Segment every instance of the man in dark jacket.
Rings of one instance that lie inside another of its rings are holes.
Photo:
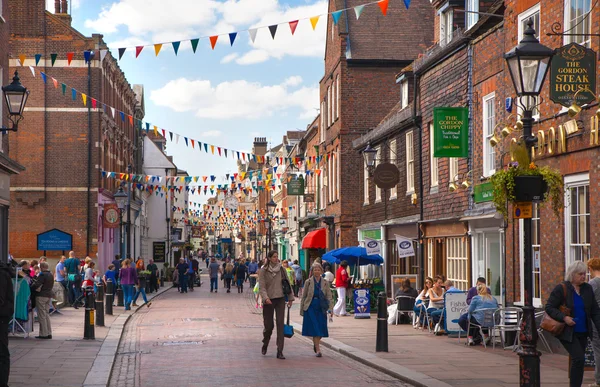
[[[9,323],[12,318],[14,310],[14,291],[12,282],[12,278],[14,278],[14,272],[11,267],[3,263],[0,263],[0,387],[7,387],[10,370],[10,355],[8,347],[8,331]]]
[[[46,262],[42,262],[40,265],[40,272],[38,276],[34,278],[31,288],[34,289],[34,293],[36,301],[36,305],[38,314],[39,328],[39,336],[36,336],[37,339],[52,339],[52,332],[49,311],[51,302],[53,295],[54,278]]]

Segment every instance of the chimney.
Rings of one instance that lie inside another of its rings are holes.
[[[61,0],[61,11],[60,13],[64,14],[68,14],[68,9],[67,0]]]
[[[266,140],[266,137],[255,137],[253,145],[253,153],[258,156],[264,156],[267,152],[267,146],[268,144]]]
[[[60,0],[55,0],[55,12],[53,13],[57,14],[61,13],[60,10]]]

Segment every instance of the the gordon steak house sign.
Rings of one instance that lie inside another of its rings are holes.
[[[576,98],[579,105],[593,102],[596,99],[592,93],[596,88],[596,53],[592,50],[575,43],[571,43],[557,49],[551,64],[550,96],[551,100],[568,108],[574,100],[575,94],[579,91]]]

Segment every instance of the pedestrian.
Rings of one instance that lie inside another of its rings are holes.
[[[588,337],[591,337],[593,324],[600,332],[600,308],[595,299],[592,286],[586,282],[587,268],[585,263],[581,261],[576,261],[567,268],[564,281],[555,287],[548,298],[545,310],[547,315],[558,322],[565,323],[564,330],[557,337],[570,355],[570,386],[581,386],[583,381],[586,348]]]
[[[294,271],[287,260],[283,260],[282,262],[282,266],[285,270],[288,277],[288,280],[291,285],[293,290],[295,283],[295,275]]]
[[[177,272],[178,270],[178,275],[180,286],[180,293],[187,293],[188,278],[187,273],[189,269],[189,265],[185,262],[184,258],[180,258],[179,262],[176,267]]]
[[[198,259],[196,256],[192,256],[191,262],[192,266],[192,272],[194,275],[194,281],[197,277],[199,286],[201,286],[199,274],[199,264],[200,264]],[[192,285],[193,287],[193,282]]]
[[[195,272],[192,258],[186,258],[186,263],[188,266],[187,277],[188,275],[188,288],[192,291],[194,290]]]
[[[218,278],[220,273],[221,275],[222,271],[221,266],[217,263],[214,257],[211,257],[211,262],[209,266],[210,286],[211,287],[210,292],[212,293],[214,289],[215,294],[218,290]]]
[[[246,277],[248,269],[244,263],[244,260],[242,256],[236,270],[236,284],[238,289],[238,293],[243,293],[244,288],[244,284]]]
[[[179,279],[179,274],[178,270],[174,270],[172,274],[173,276],[173,286],[176,286],[178,291],[179,293],[181,289]]]
[[[300,315],[303,316],[302,331],[302,336],[312,337],[313,343],[313,349],[317,357],[322,357],[320,346],[320,340],[324,337],[328,337],[327,318],[327,313],[331,313],[330,309],[333,304],[333,298],[329,282],[326,279],[322,278],[323,270],[322,266],[318,263],[314,263],[311,267],[311,274],[305,285],[300,308]]]
[[[29,273],[31,278],[34,278],[39,272],[39,261],[34,259],[30,261],[29,266],[30,273]]]
[[[95,275],[94,270],[95,266],[95,262],[90,260],[88,264],[83,267],[85,267],[82,285],[82,291],[80,295],[76,300],[74,304],[74,308],[77,309],[80,302],[86,300],[85,295],[89,287],[93,288]]]
[[[131,302],[132,304],[134,285],[138,284],[138,279],[137,272],[135,268],[131,267],[131,261],[132,260],[128,259],[123,260],[121,269],[119,274],[121,286],[122,286],[124,297],[125,310],[131,310]]]
[[[234,268],[232,264],[231,263],[227,263],[223,274],[224,281],[224,285],[225,289],[227,289],[226,293],[230,293],[231,283],[234,277]]]
[[[159,287],[158,284],[158,276],[159,270],[157,265],[155,264],[153,259],[149,259],[149,263],[147,266],[147,270],[150,271],[150,279],[149,277],[150,285],[150,294],[154,291],[158,291]]]
[[[333,284],[334,280],[335,282],[335,277],[333,273],[331,271],[331,267],[329,266],[325,269],[324,277],[328,282]]]
[[[65,296],[67,296],[68,289],[67,282],[67,276],[66,269],[64,263],[66,259],[67,258],[63,255],[56,266],[55,273],[55,281],[59,283],[63,286],[65,292]]]
[[[295,297],[298,297],[301,289],[303,285],[303,273],[301,268],[298,263],[298,260],[294,260],[292,265],[291,266],[291,267],[294,272],[294,280],[293,285],[294,293]]]
[[[207,256],[205,259],[206,265],[207,270],[209,267],[210,262],[210,258]]]
[[[259,273],[259,292],[263,302],[263,321],[264,325],[263,338],[262,354],[266,355],[271,335],[274,328],[274,323],[273,318],[275,313],[277,329],[277,359],[285,359],[283,354],[284,340],[284,316],[286,301],[290,308],[294,300],[293,293],[285,294],[282,286],[283,281],[287,281],[287,276],[279,260],[277,251],[272,250],[268,254],[268,263],[262,267]]]
[[[133,298],[132,306],[135,307],[139,306],[136,303],[136,302],[140,294],[142,295],[142,299],[144,300],[144,304],[148,307],[150,307],[152,302],[148,302],[146,293],[145,291],[147,278],[143,274],[138,276],[138,283],[136,286],[136,290],[135,294]]]
[[[138,257],[138,260],[136,262],[136,269],[138,272],[141,271],[145,270],[145,266],[144,259],[140,257]]]
[[[39,336],[36,336],[37,339],[52,339],[52,332],[49,312],[51,303],[53,296],[54,277],[50,271],[47,262],[43,262],[39,264],[40,266],[40,273],[34,280],[32,286],[35,290],[36,305],[39,325]]]
[[[348,316],[346,309],[346,288],[349,287],[350,281],[351,279],[347,272],[348,262],[344,260],[340,263],[340,267],[338,269],[336,273],[336,277],[335,282],[338,298],[333,310],[334,315],[339,316]]]
[[[108,267],[103,277],[102,278],[104,285],[107,285],[108,281],[112,281],[113,285],[113,289],[115,289],[116,283],[116,273],[114,265],[111,262]]]
[[[75,252],[70,250],[69,254],[69,258],[64,262],[67,273],[68,299],[71,306],[75,306],[75,300],[79,298],[81,291],[81,287],[82,277],[80,273],[80,260],[75,257]]]
[[[249,264],[248,267],[248,273],[250,285],[251,288],[254,288],[256,284],[257,279],[258,271],[259,268],[255,258],[253,258]]]
[[[0,262],[0,386],[4,387],[8,387],[8,383],[10,372],[10,354],[8,346],[8,339],[9,323],[13,316],[14,310],[14,290],[12,281],[15,276],[12,266]]]
[[[590,276],[592,277],[589,282],[593,289],[596,302],[600,305],[600,258],[593,258],[587,261],[587,265],[590,271]],[[594,353],[594,358],[599,360],[595,367],[595,385],[600,387],[600,337],[598,333],[599,332],[593,324],[592,326],[593,334],[592,345]]]

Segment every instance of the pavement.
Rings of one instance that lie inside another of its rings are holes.
[[[83,340],[85,310],[81,307],[77,310],[69,307],[60,309],[61,314],[55,313],[51,317],[53,340],[41,340],[33,338],[38,334],[38,322],[34,323],[34,331],[28,339],[18,336],[9,336],[9,347],[11,358],[10,386],[37,387],[44,385],[65,387],[90,385],[90,376],[109,375],[112,363],[109,358],[114,357],[125,322],[136,310],[125,312],[123,307],[114,306],[112,316],[105,315],[105,327],[95,327],[95,340]],[[159,291],[148,295],[148,300],[153,298],[169,289],[170,284],[166,284]],[[142,301],[140,296],[138,302]]]

